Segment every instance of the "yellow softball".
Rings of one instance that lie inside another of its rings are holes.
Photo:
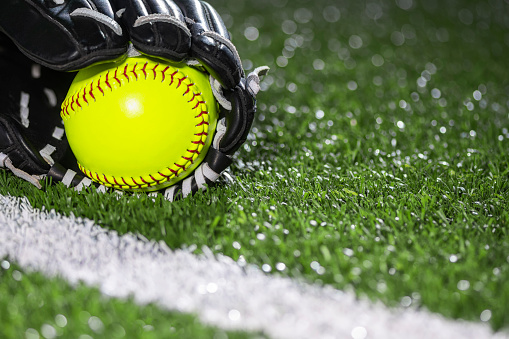
[[[61,114],[70,146],[77,159],[80,169],[94,181],[113,188],[140,191],[154,191],[172,185],[186,177],[202,162],[212,142],[218,115],[218,107],[212,92],[207,74],[188,66],[178,67],[144,57],[132,57],[120,63],[101,64],[79,71],[62,105]]]

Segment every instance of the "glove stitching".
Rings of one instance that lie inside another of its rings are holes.
[[[119,36],[123,36],[123,32],[121,26],[113,19],[104,14],[101,13],[88,8],[79,8],[70,13],[70,17],[81,17],[94,20],[97,22],[102,24],[109,28],[116,34]]]
[[[155,23],[160,22],[164,23],[168,23],[176,26],[182,30],[188,37],[191,37],[191,33],[187,26],[175,17],[167,14],[151,14],[144,16],[140,17],[134,22],[133,27],[135,28],[143,25]]]

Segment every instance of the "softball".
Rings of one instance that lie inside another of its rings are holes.
[[[178,67],[143,57],[132,57],[120,63],[101,64],[79,71],[61,107],[61,113],[68,141],[82,171],[93,180],[103,185],[117,189],[139,191],[154,191],[170,186],[186,177],[202,162],[212,142],[218,116],[218,107],[212,92],[207,74],[188,66]]]

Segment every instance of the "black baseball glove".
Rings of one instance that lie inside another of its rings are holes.
[[[222,108],[214,142],[202,164],[189,177],[166,190],[164,195],[170,200],[189,195],[212,184],[231,163],[231,156],[245,141],[253,121],[256,108],[255,97],[259,90],[259,75],[265,74],[268,68],[262,66],[246,77],[242,68],[241,60],[219,15],[209,4],[195,0],[2,0],[0,4],[0,30],[5,35],[0,37],[0,165],[40,187],[39,180],[48,176],[71,187],[83,188],[92,183],[77,169],[76,162],[67,144],[59,114],[60,107],[73,76],[62,71],[77,70],[95,63],[107,61],[141,53],[176,62],[185,62],[191,65],[200,65],[211,74],[213,91]],[[18,49],[30,59],[20,57]],[[8,82],[3,79],[17,79]]]

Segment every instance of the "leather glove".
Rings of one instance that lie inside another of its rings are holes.
[[[231,163],[233,154],[245,142],[254,118],[256,107],[255,97],[259,90],[259,77],[269,70],[262,66],[245,78],[240,58],[218,13],[207,3],[196,0],[128,0],[124,1],[82,0],[4,0],[0,7],[0,28],[14,41],[21,51],[40,64],[59,70],[68,70],[84,67],[96,62],[126,56],[129,40],[137,51],[156,57],[203,67],[211,74],[211,84],[215,95],[221,105],[221,120],[218,124],[215,140],[203,164],[189,177],[182,182],[166,190],[165,195],[170,200],[191,194],[212,184]],[[65,145],[59,148],[59,157],[50,160],[39,157],[37,148],[29,146],[31,138],[13,136],[23,135],[19,124],[5,123],[5,127],[3,132],[0,120],[0,135],[4,134],[10,149],[17,149],[16,154],[21,154],[10,169],[20,166],[21,173],[26,167],[25,178],[32,176],[31,182],[37,181],[37,175],[48,176],[69,186],[87,187],[91,183],[75,167],[75,160]],[[21,29],[16,23],[22,17],[30,17],[33,24]],[[33,158],[31,166],[25,167],[24,159]],[[40,32],[32,33],[36,26],[44,27]],[[0,152],[4,153],[3,166],[7,166],[5,153],[0,146]],[[27,134],[40,135],[43,131],[37,130]],[[58,82],[62,86],[70,80]],[[44,108],[39,115],[44,116]]]
[[[0,28],[18,47],[24,54],[37,63],[59,71],[78,70],[94,63],[122,57],[127,51],[129,36],[115,19],[115,9],[108,0],[1,0],[0,5]]]

